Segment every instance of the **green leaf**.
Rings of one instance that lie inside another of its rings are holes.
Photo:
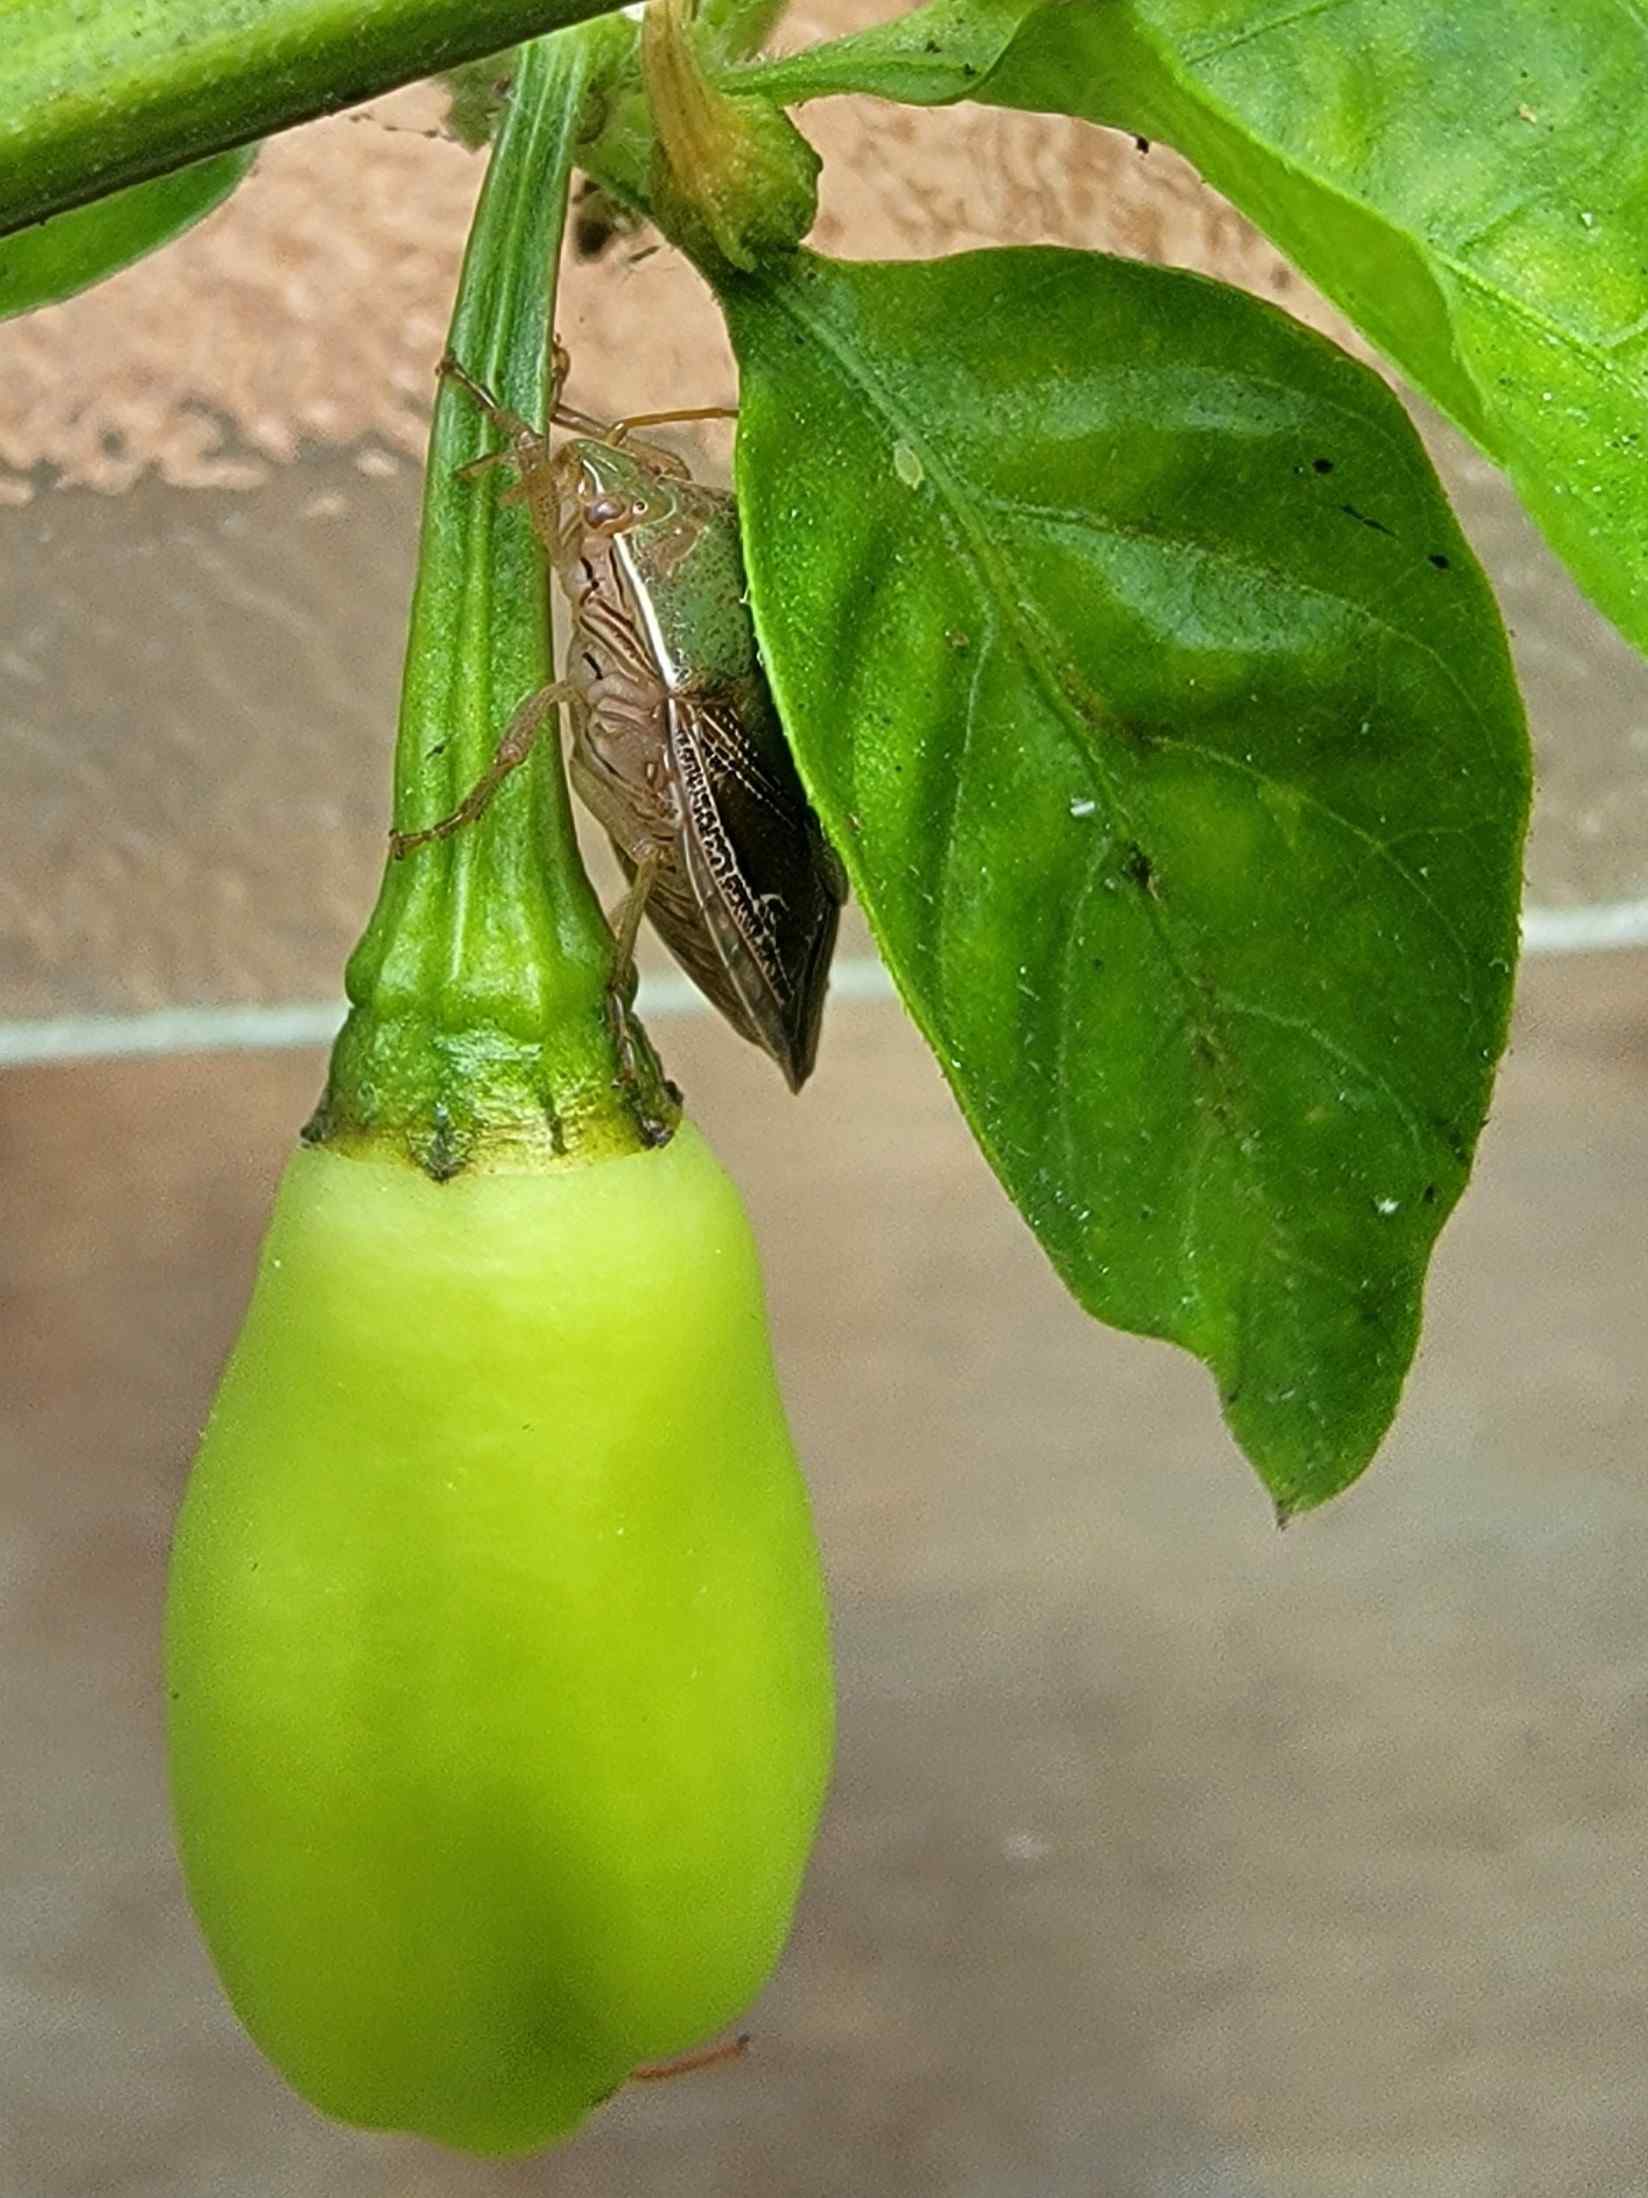
[[[755,616],[775,691],[807,783],[899,984],[992,1164],[1078,1299],[1107,1322],[1187,1345],[1215,1369],[1229,1422],[1284,1513],[1322,1501],[1361,1471],[1388,1426],[1416,1340],[1425,1261],[1465,1178],[1506,1030],[1528,786],[1526,733],[1495,605],[1404,412],[1376,377],[1269,306],[1191,275],[1055,249],[1009,249],[909,265],[845,265],[814,258],[721,289],[742,371],[738,477]]]
[[[338,0],[29,0],[3,0],[0,45],[0,236],[160,174],[542,33],[606,13],[612,0]]]
[[[177,238],[226,199],[244,178],[256,158],[255,146],[221,154],[61,215],[0,241],[0,318],[12,317],[73,296]]]
[[[1172,143],[1264,230],[1510,478],[1584,589],[1639,648],[1648,648],[1648,11],[1639,0],[1145,0],[939,0],[890,24],[729,80],[790,100],[852,89],[923,104],[965,99],[1083,117]]]

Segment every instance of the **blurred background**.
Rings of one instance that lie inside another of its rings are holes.
[[[1489,468],[1423,421],[1512,625],[1542,768],[1520,1013],[1474,1186],[1442,1242],[1420,1358],[1394,1438],[1356,1491],[1279,1538],[1195,1364],[1080,1316],[978,1159],[923,1045],[885,994],[855,914],[817,1076],[802,1101],[653,962],[655,1031],[672,1072],[745,1189],[765,1251],[781,1366],[832,1578],[841,1680],[840,1771],[794,1943],[736,2068],[624,2095],[563,2154],[496,2167],[327,2126],[285,2092],[229,2018],[184,1906],[166,1826],[157,1645],[168,1527],[284,1157],[320,1086],[342,965],[376,890],[429,395],[480,163],[438,134],[439,101],[420,90],[273,142],[230,205],[164,255],[0,334],[0,1764],[0,2193],[5,2198],[411,2198],[553,2189],[558,2198],[839,2198],[924,2192],[963,2198],[1625,2198],[1648,2191],[1643,1982],[1648,1959],[1648,1494],[1643,1484],[1648,943],[1648,671],[1576,597]],[[1248,285],[1360,349],[1333,314],[1172,154],[1071,124],[837,102],[805,115],[826,160],[821,246],[872,257],[1051,239],[1190,265]],[[568,270],[562,310],[577,401],[601,413],[731,398],[731,361],[696,279],[640,234]],[[874,11],[833,4],[792,19],[796,42]]]

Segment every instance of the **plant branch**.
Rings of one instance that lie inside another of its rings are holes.
[[[279,0],[47,0],[10,0],[0,47],[0,236],[189,162],[371,98],[415,79],[608,11],[612,0]]]
[[[407,1152],[431,1173],[638,1149],[667,1135],[675,1113],[638,1025],[623,1026],[611,1001],[613,943],[579,855],[554,721],[480,816],[451,835],[389,860],[377,907],[347,972],[352,1013],[334,1054],[329,1091],[310,1134],[329,1143]],[[497,432],[466,391],[446,382],[437,397],[396,753],[394,823],[413,832],[451,814],[485,772],[511,715],[552,676],[544,565],[526,509],[508,498],[509,469],[462,470],[497,446]],[[524,47],[469,241],[448,341],[453,354],[517,415],[539,421],[572,154],[605,37],[598,29]]]

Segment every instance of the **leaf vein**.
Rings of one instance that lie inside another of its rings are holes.
[[[1069,902],[1067,920],[1058,958],[1059,981],[1056,989],[1054,1043],[1052,1068],[1055,1104],[1059,1126],[1061,1157],[1067,1182],[1078,1179],[1077,1150],[1072,1104],[1073,1090],[1067,1071],[1069,1046],[1076,1017],[1071,1008],[1075,985],[1072,965],[1082,946],[1087,904],[1099,872],[1097,863],[1091,863]]]
[[[1640,405],[1644,392],[1644,378],[1616,365],[1608,355],[1630,331],[1606,341],[1588,339],[1523,298],[1507,290],[1447,251],[1434,247],[1441,266],[1462,284],[1481,293],[1489,302],[1503,308],[1508,316],[1570,353],[1582,365],[1594,369],[1597,379],[1632,403]]]
[[[1255,783],[1276,788],[1283,797],[1298,802],[1372,851],[1377,858],[1383,861],[1429,911],[1461,962],[1469,986],[1473,1014],[1481,1011],[1475,992],[1475,966],[1470,952],[1453,921],[1424,884],[1393,852],[1397,840],[1385,841],[1303,786],[1280,778],[1257,765],[1203,744],[1170,733],[1153,736],[1160,747],[1187,753],[1252,779]],[[1464,832],[1466,828],[1430,826],[1399,835],[1400,839],[1441,835],[1450,831]]]
[[[1358,599],[1229,548],[1171,528],[1143,526],[1098,513],[1088,514],[1061,507],[1032,505],[1014,498],[980,497],[981,504],[1003,516],[1117,538],[1151,543],[1236,570],[1263,582],[1333,606],[1405,646],[1414,647],[1433,664],[1474,721],[1482,716],[1467,687],[1439,648],[1410,629],[1392,622]]]
[[[1246,26],[1229,36],[1197,46],[1188,44],[1182,53],[1185,64],[1193,67],[1209,60],[1222,58],[1233,51],[1287,29],[1300,22],[1316,18],[1355,4],[1357,0],[1304,0],[1304,3],[1270,19]]]
[[[1384,1095],[1392,1113],[1406,1130],[1418,1157],[1425,1159],[1427,1147],[1424,1129],[1410,1102],[1381,1074],[1304,1017],[1291,1015],[1227,992],[1222,995],[1223,1004],[1231,1013],[1270,1024],[1306,1038],[1339,1067],[1362,1079],[1368,1090]]]
[[[1210,1162],[1218,1147],[1218,1122],[1210,1110],[1204,1120],[1202,1133],[1189,1167],[1189,1178],[1180,1237],[1180,1265],[1186,1300],[1198,1312],[1205,1310],[1205,1299],[1200,1280],[1198,1224],[1202,1189],[1211,1171]],[[1239,1378],[1239,1366],[1221,1370],[1227,1384]]]
[[[994,615],[991,611],[974,660],[959,738],[952,750],[946,787],[948,802],[943,824],[937,827],[940,858],[937,905],[938,915],[935,960],[940,988],[948,993],[948,953],[957,848],[960,835],[958,828],[968,759],[977,720],[978,699],[987,659],[996,639]]]

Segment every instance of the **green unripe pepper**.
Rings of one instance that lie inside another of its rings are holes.
[[[168,1624],[174,1793],[188,1887],[225,1983],[244,2024],[299,2091],[330,2114],[488,2152],[540,2146],[566,2131],[640,2063],[693,2045],[748,2005],[780,1951],[823,1794],[832,1730],[826,1624],[814,1539],[771,1367],[756,1259],[737,1195],[701,1137],[684,1125],[664,1149],[542,1173],[471,1173],[439,1185],[415,1167],[306,1148],[288,1166],[246,1323],[215,1405],[178,1527]]]
[[[328,2113],[485,2152],[523,2151],[561,2136],[638,2066],[693,2047],[745,2008],[780,1952],[822,1797],[832,1736],[826,1624],[816,1550],[771,1367],[755,1256],[736,1193],[691,1126],[633,1015],[610,932],[579,858],[557,742],[546,737],[474,825],[387,867],[377,906],[347,974],[351,1005],[321,1106],[285,1176],[246,1322],[212,1414],[176,1531],[167,1644],[175,1816],[188,1886],[219,1971],[246,2026],[297,2089]],[[531,526],[486,456],[486,422],[450,391],[437,401],[396,755],[393,822],[400,835],[449,812],[486,769],[509,713],[552,678],[544,573]],[[625,61],[633,35],[605,20],[522,48],[460,281],[451,348],[521,416],[541,415],[555,267],[574,151],[603,68]]]

